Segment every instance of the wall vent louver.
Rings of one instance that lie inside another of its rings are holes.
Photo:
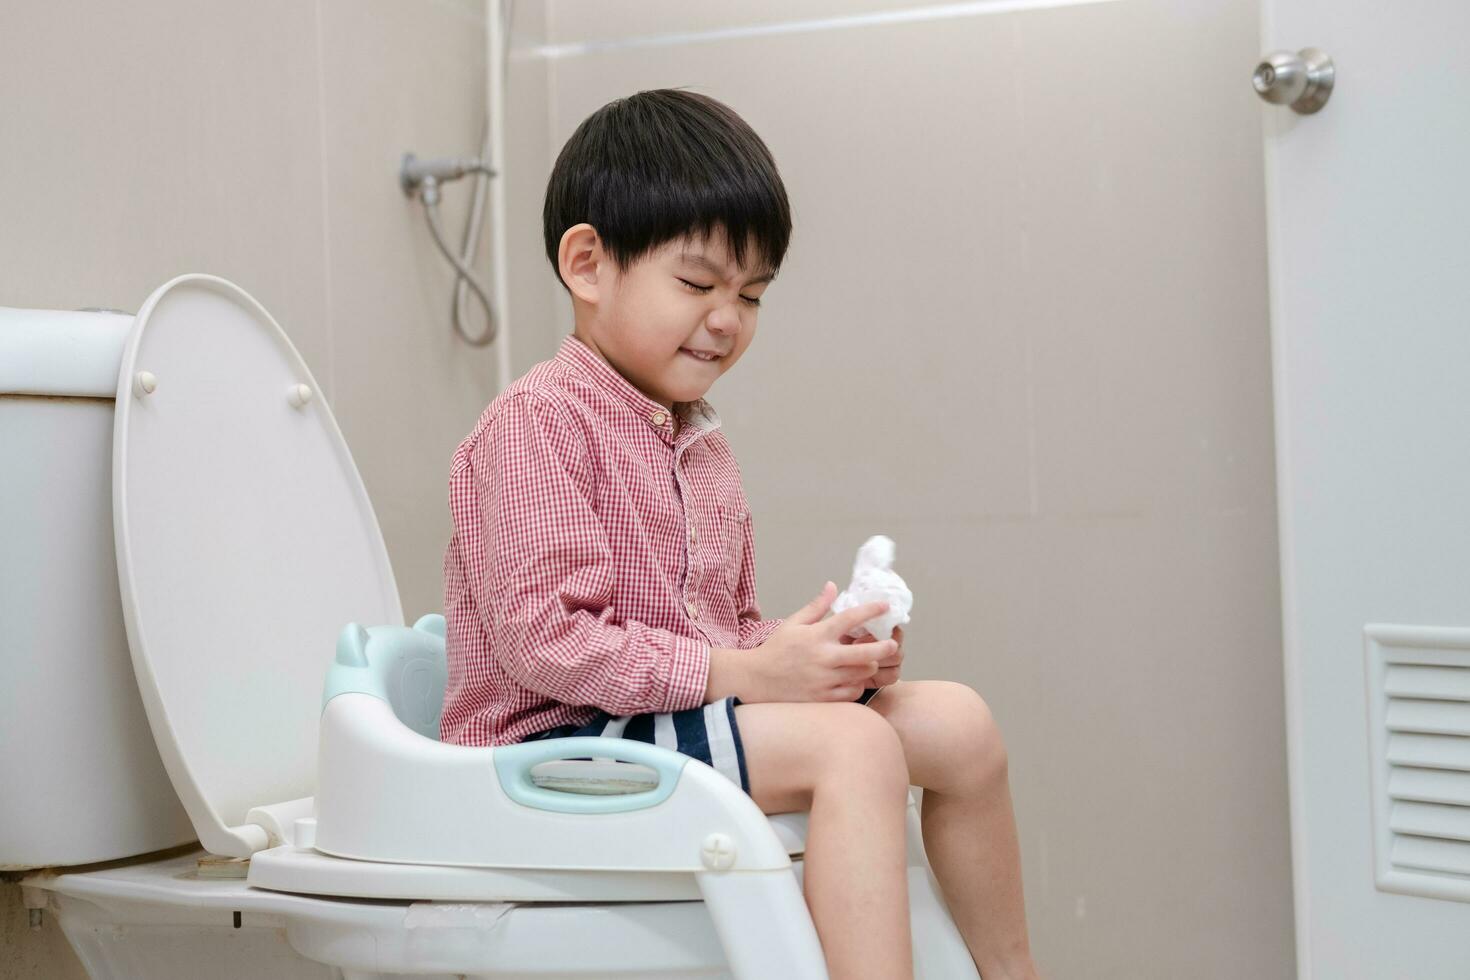
[[[1375,876],[1379,890],[1470,902],[1470,629],[1372,624],[1365,627],[1374,832]]]

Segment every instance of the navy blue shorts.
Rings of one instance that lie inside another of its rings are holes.
[[[695,708],[672,712],[617,716],[601,711],[592,721],[580,726],[569,724],[526,736],[522,742],[562,737],[616,737],[636,740],[671,749],[710,765],[749,795],[749,782],[744,751],[736,720],[735,707],[742,703],[738,697],[730,697]],[[856,702],[867,704],[880,689],[866,689]]]

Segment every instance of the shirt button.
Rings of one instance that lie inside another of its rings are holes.
[[[660,426],[664,425],[668,418],[667,414],[662,411],[655,411],[651,417],[651,422],[656,426]]]
[[[697,608],[692,600],[686,599],[684,605],[687,612],[691,619],[697,620],[699,616]]]

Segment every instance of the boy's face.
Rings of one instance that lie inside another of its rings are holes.
[[[667,406],[702,398],[717,378],[730,369],[747,348],[755,334],[759,300],[773,276],[764,268],[736,268],[722,230],[706,239],[695,237],[670,241],[628,269],[618,270],[593,236],[587,235],[587,259],[597,256],[591,302],[578,306],[576,335],[651,399]],[[570,228],[562,243],[564,257],[568,239],[579,229],[592,230],[589,224]],[[587,300],[589,294],[579,290],[574,267],[573,295]],[[746,251],[748,262],[757,260],[754,246]]]

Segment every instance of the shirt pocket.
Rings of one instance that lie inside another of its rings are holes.
[[[749,511],[735,506],[723,504],[716,511],[717,540],[715,544],[714,555],[721,565],[722,578],[732,595],[737,590],[745,557],[745,537],[746,525],[750,518]]]

